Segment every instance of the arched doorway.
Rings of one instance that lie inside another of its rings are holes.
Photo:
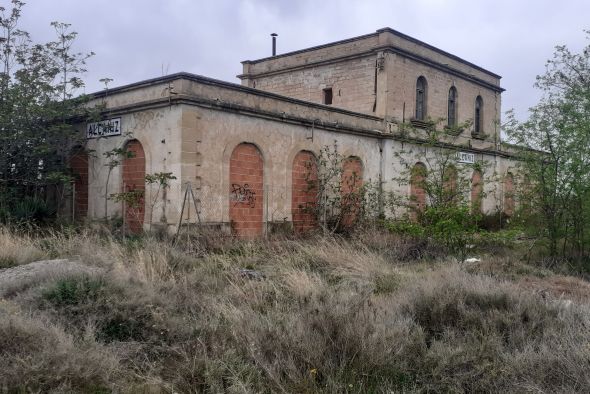
[[[294,158],[292,170],[292,216],[293,226],[296,233],[302,233],[310,230],[316,227],[316,218],[314,213],[314,209],[317,204],[317,189],[318,173],[317,160],[313,153],[308,151],[300,151]]]
[[[476,168],[473,172],[471,180],[471,202],[472,212],[475,214],[482,214],[483,189],[483,180],[481,171]]]
[[[76,220],[81,219],[86,217],[88,212],[88,172],[89,160],[87,152],[81,147],[73,150],[69,160],[69,164],[74,180],[72,187],[73,201],[73,215]]]
[[[458,175],[457,170],[452,164],[444,169],[443,176],[442,194],[440,200],[440,202],[446,205],[454,205],[458,202],[459,198],[457,183]]]
[[[263,209],[264,201],[263,168],[264,163],[262,155],[258,148],[254,145],[249,143],[240,143],[233,151],[230,158],[230,175],[229,173],[230,187],[229,216],[231,223],[232,233],[237,236],[247,238],[253,238],[263,235]]]
[[[144,150],[141,144],[138,140],[131,140],[126,144],[125,149],[128,153],[128,157],[123,160],[122,167],[122,191],[127,192],[136,192],[137,196],[132,203],[124,203],[124,212],[126,225],[129,231],[133,233],[139,233],[143,231],[145,207],[144,192],[145,194],[145,155]]]
[[[363,164],[360,158],[351,156],[344,161],[341,178],[341,209],[343,214],[341,221],[342,227],[350,227],[357,221],[359,216],[363,197],[360,192],[363,185]]]
[[[507,173],[504,179],[504,213],[508,216],[512,216],[515,210],[514,193],[514,179],[512,173]]]
[[[426,206],[426,194],[424,184],[427,173],[426,166],[422,163],[418,162],[412,167],[410,177],[410,206],[411,210],[410,215],[413,220],[417,219],[419,213],[423,212]]]

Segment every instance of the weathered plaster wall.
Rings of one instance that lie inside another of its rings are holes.
[[[235,147],[244,142],[253,144],[260,150],[263,160],[264,188],[263,197],[255,202],[263,206],[263,223],[289,223],[292,219],[292,168],[295,156],[302,151],[310,151],[318,155],[321,149],[336,143],[341,154],[361,158],[363,165],[364,181],[376,181],[382,178],[385,191],[395,191],[402,194],[409,194],[409,184],[399,184],[392,180],[407,171],[406,163],[415,163],[425,154],[422,147],[397,140],[390,123],[380,118],[294,100],[234,85],[187,75],[179,77],[172,76],[176,95],[170,98],[162,96],[156,104],[150,92],[162,90],[169,82],[163,82],[157,86],[152,83],[145,87],[148,93],[146,100],[142,100],[141,85],[134,92],[123,89],[124,98],[119,98],[115,92],[107,100],[122,104],[123,108],[108,104],[112,113],[122,118],[122,136],[89,140],[87,149],[93,152],[89,169],[90,190],[89,217],[97,219],[104,217],[104,201],[107,170],[103,153],[117,147],[121,147],[132,138],[139,139],[146,153],[146,173],[171,172],[179,179],[173,181],[165,197],[161,195],[156,202],[153,223],[163,222],[171,232],[179,222],[183,195],[188,182],[194,189],[203,222],[220,224],[225,228],[230,220],[230,157]],[[489,162],[484,177],[484,190],[487,195],[483,205],[484,211],[492,211],[502,202],[502,182],[487,181],[489,174],[504,175],[514,165],[512,160],[492,151],[476,153],[476,159]],[[119,192],[121,188],[121,168],[117,166],[111,174],[107,194]],[[108,201],[108,216],[121,216],[121,205]],[[146,224],[149,220],[150,210],[147,206],[153,201],[155,186],[146,193]],[[402,163],[395,154],[403,151],[412,151]],[[195,223],[194,206],[183,217]]]
[[[103,154],[116,148],[122,148],[130,140],[135,139],[140,142],[145,152],[146,160],[146,173],[166,172],[181,173],[181,145],[180,131],[181,111],[177,105],[163,108],[146,110],[119,115],[121,119],[122,135],[88,140],[86,149],[90,152],[89,169],[89,217],[96,219],[105,218],[105,195],[122,192],[122,165],[114,167],[107,184],[108,170],[108,161]],[[122,217],[122,204],[107,200],[107,217]],[[144,222],[148,223],[150,212],[148,205],[153,199],[156,186],[146,187],[146,209]],[[155,202],[154,221],[160,221],[164,201],[160,198]],[[166,198],[171,201],[179,199],[180,190],[172,189]]]
[[[194,182],[200,185],[197,192],[203,208],[202,219],[208,222],[228,222],[230,201],[229,159],[235,147],[244,142],[256,145],[262,154],[264,162],[264,199],[255,203],[263,205],[264,222],[290,222],[292,218],[291,213],[292,191],[292,168],[295,156],[301,151],[310,151],[318,155],[322,148],[333,145],[336,140],[340,152],[347,156],[357,156],[363,161],[365,179],[378,180],[380,167],[378,139],[322,130],[317,128],[312,132],[311,128],[204,108],[184,107],[191,115],[199,118],[197,128],[191,132],[187,130],[188,135],[202,135],[202,164],[198,167]],[[190,177],[183,177],[184,181],[190,181]]]

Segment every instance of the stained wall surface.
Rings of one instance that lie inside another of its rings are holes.
[[[243,62],[243,74],[239,75],[244,86],[250,87],[316,103],[324,103],[324,89],[332,89],[333,100],[331,106],[404,122],[410,122],[416,112],[416,81],[421,76],[427,79],[426,118],[440,123],[439,127],[445,127],[448,116],[448,94],[451,87],[457,88],[457,123],[464,126],[461,134],[463,142],[471,140],[474,129],[475,101],[479,95],[483,100],[482,129],[475,139],[499,141],[499,127],[501,111],[501,89],[499,76],[444,51],[387,28],[368,35],[263,59]]]
[[[86,149],[94,151],[88,167],[89,190],[88,213],[91,219],[122,217],[123,207],[109,199],[109,195],[124,190],[123,167],[115,166],[110,170],[106,154],[137,139],[145,153],[145,174],[168,172],[175,176],[168,188],[161,190],[155,185],[146,185],[143,228],[148,229],[151,225],[174,233],[179,224],[201,223],[250,236],[262,234],[277,228],[291,228],[294,221],[306,226],[309,222],[295,206],[299,199],[311,198],[302,195],[301,168],[302,152],[319,158],[323,149],[336,146],[340,155],[357,158],[362,165],[362,182],[380,185],[385,193],[394,192],[409,197],[411,187],[409,182],[400,182],[400,178],[409,175],[409,169],[416,163],[435,158],[437,148],[426,148],[420,141],[420,133],[410,139],[401,136],[397,123],[379,117],[292,99],[241,86],[187,74],[179,74],[111,91],[108,98],[99,98],[106,102],[110,116],[121,117],[122,135],[89,140]],[[476,161],[482,163],[484,181],[482,209],[486,212],[502,209],[505,184],[501,181],[495,181],[514,169],[515,164],[509,153],[499,150],[497,144],[478,141],[462,148],[474,154]],[[231,203],[247,201],[250,191],[255,198],[256,212],[247,212],[248,220],[239,219]],[[195,198],[184,198],[188,186],[193,190]],[[458,164],[459,171],[469,171],[469,167]],[[244,160],[244,154],[257,160]],[[235,226],[240,221],[247,224]],[[249,191],[243,187],[247,182]]]

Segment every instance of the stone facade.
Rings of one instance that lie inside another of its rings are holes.
[[[239,75],[243,85],[316,103],[323,103],[323,91],[328,88],[332,90],[333,97],[332,106],[378,116],[397,121],[410,121],[416,114],[416,83],[419,77],[425,77],[428,87],[426,97],[426,117],[445,123],[448,117],[448,104],[449,88],[455,87],[457,94],[457,119],[459,124],[473,122],[475,115],[475,101],[479,95],[483,101],[483,119],[482,130],[476,138],[499,143],[500,95],[503,90],[500,86],[500,76],[443,51],[386,27],[372,34],[260,60],[243,62],[243,74]],[[472,123],[461,134],[462,140],[471,140],[474,129]]]
[[[321,149],[336,143],[340,153],[349,158],[346,171],[359,175],[359,183],[376,182],[383,190],[407,195],[420,192],[393,180],[422,158],[434,155],[437,148],[424,148],[426,131],[419,128],[410,136],[404,130],[404,110],[412,114],[415,98],[413,85],[419,75],[428,80],[427,112],[434,118],[446,111],[446,95],[450,86],[456,86],[458,93],[458,114],[461,121],[469,117],[475,96],[481,95],[484,102],[484,135],[472,138],[469,130],[440,143],[457,144],[487,166],[486,174],[508,175],[514,165],[512,155],[499,144],[497,125],[500,101],[499,77],[453,56],[388,29],[383,29],[374,34],[255,62],[245,62],[241,86],[186,73],[180,73],[137,83],[94,95],[94,102],[104,105],[104,119],[121,117],[121,135],[88,140],[86,149],[95,153],[89,157],[87,216],[93,218],[124,216],[132,227],[148,229],[148,222],[173,232],[179,224],[199,221],[247,237],[260,236],[275,227],[293,227],[301,231],[314,225],[312,216],[300,209],[301,204],[313,202],[313,195],[304,188],[306,161],[319,155]],[[127,208],[108,199],[110,194],[122,191],[130,181],[138,183],[142,165],[146,174],[171,171],[176,177],[169,189],[161,190],[155,185],[137,185],[146,189],[139,222],[134,224]],[[492,212],[506,204],[503,181],[483,181],[482,211]],[[105,153],[127,145],[145,154],[108,170]],[[333,105],[320,104],[322,91],[329,86],[333,93]],[[194,192],[195,200],[184,198],[188,184]],[[78,211],[85,208],[77,198]]]

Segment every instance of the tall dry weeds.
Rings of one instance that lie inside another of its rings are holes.
[[[31,288],[2,301],[12,315],[28,314],[25,321],[13,317],[0,323],[5,343],[0,381],[8,389],[51,391],[68,390],[88,391],[91,386],[126,392],[138,387],[156,387],[165,392],[498,392],[586,392],[590,386],[586,367],[590,361],[590,312],[585,302],[561,303],[524,290],[514,283],[471,271],[456,263],[401,264],[381,248],[368,247],[365,242],[333,238],[300,240],[233,242],[206,240],[215,247],[180,245],[149,237],[134,241],[120,241],[107,235],[84,232],[80,234],[56,234],[43,239],[44,252],[56,257],[66,257],[103,268],[103,275],[62,278]],[[17,364],[20,359],[41,360],[38,364]],[[48,346],[38,342],[43,335],[49,335]],[[243,269],[254,270],[259,276],[244,275]],[[53,344],[65,350],[61,353],[51,352]],[[48,361],[62,363],[57,368]]]

